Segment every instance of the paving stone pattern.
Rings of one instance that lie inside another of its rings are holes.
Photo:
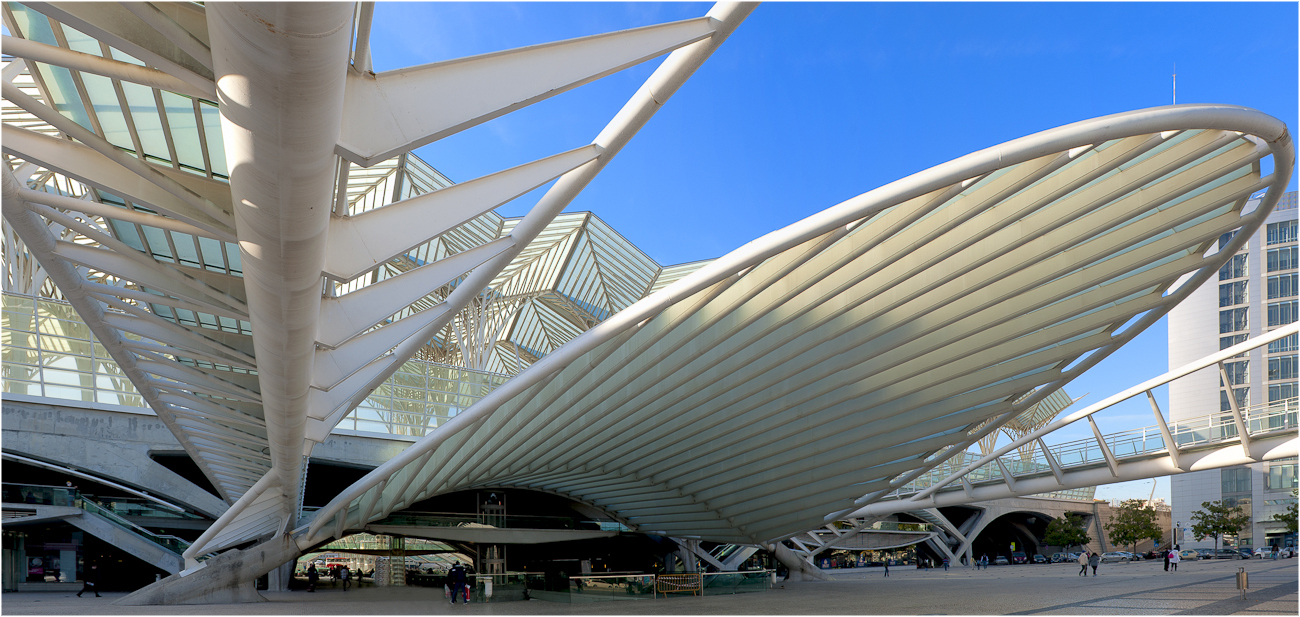
[[[675,596],[669,599],[573,604],[538,601],[449,606],[439,589],[366,587],[345,592],[328,588],[310,594],[303,591],[264,593],[269,602],[257,604],[148,607],[121,607],[110,604],[125,593],[105,593],[103,598],[77,597],[71,592],[4,593],[0,601],[0,611],[7,615],[562,615],[738,614],[743,615],[799,614],[822,615],[864,614],[881,615],[1184,615],[1296,615],[1300,589],[1300,560],[1182,562],[1179,572],[1165,573],[1161,562],[1101,565],[1097,576],[1079,577],[1077,564],[996,566],[979,572],[956,566],[949,571],[893,567],[887,579],[880,568],[835,571],[835,582],[781,582],[770,592],[708,597]],[[1250,589],[1244,602],[1235,587],[1235,572],[1244,565],[1250,573]]]

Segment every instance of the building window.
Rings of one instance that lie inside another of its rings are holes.
[[[1246,341],[1249,335],[1241,334],[1239,335],[1233,335],[1220,337],[1220,350],[1226,349],[1232,346]]]
[[[1274,303],[1270,303],[1267,308],[1268,326],[1277,326],[1286,325],[1297,321],[1298,300],[1288,301]]]
[[[1248,361],[1241,361],[1239,362],[1225,363],[1224,368],[1231,385],[1241,385],[1249,382],[1248,365]],[[1221,375],[1220,382],[1221,387],[1225,385]]]
[[[1268,471],[1266,488],[1272,490],[1287,490],[1300,487],[1300,483],[1297,482],[1297,463],[1293,462],[1280,464],[1275,462],[1271,464]]]
[[[1241,230],[1238,229],[1221,235],[1218,242],[1218,246],[1219,250],[1223,250]]]
[[[1219,306],[1223,307],[1241,304],[1245,304],[1249,302],[1247,290],[1248,281],[1239,281],[1220,285],[1219,288]]]
[[[1273,357],[1268,359],[1268,380],[1272,381],[1275,380],[1297,379],[1297,355]]]
[[[1233,390],[1236,400],[1238,410],[1245,410],[1249,405],[1249,387],[1238,388]],[[1226,390],[1220,390],[1221,406],[1221,411],[1230,411],[1231,407]]]
[[[1289,383],[1273,384],[1268,386],[1269,400],[1270,403],[1289,400],[1297,397],[1300,386],[1295,382]]]
[[[1267,245],[1271,245],[1297,241],[1297,220],[1290,220],[1276,223],[1271,223],[1267,225],[1266,236],[1266,241]]]
[[[1220,311],[1219,316],[1219,331],[1221,334],[1248,329],[1248,308],[1237,308],[1228,310]]]
[[[1266,259],[1268,272],[1297,269],[1298,253],[1296,246],[1268,250]]]
[[[1236,254],[1226,263],[1221,268],[1219,272],[1219,280],[1226,280],[1248,276],[1248,254]]]
[[[1268,299],[1284,298],[1298,295],[1297,290],[1297,280],[1299,275],[1294,273],[1269,277],[1267,282],[1268,288]]]
[[[1252,489],[1251,485],[1250,468],[1239,467],[1237,468],[1226,468],[1221,470],[1222,493],[1226,497],[1231,494],[1238,493],[1244,493],[1249,494]]]
[[[1300,335],[1293,334],[1268,344],[1268,353],[1272,354],[1277,353],[1281,353],[1300,350]],[[1226,347],[1221,346],[1221,350]]]

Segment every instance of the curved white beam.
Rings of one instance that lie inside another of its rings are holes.
[[[681,47],[712,36],[717,23],[710,16],[677,22],[657,25],[504,51],[375,74],[349,73],[346,119],[338,148],[340,156],[365,167],[561,93]]]
[[[355,216],[335,218],[329,226],[329,246],[325,275],[340,281],[349,281],[475,217],[494,209],[597,157],[600,151],[599,146],[589,145],[375,209]]]

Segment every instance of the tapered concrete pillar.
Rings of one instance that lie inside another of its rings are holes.
[[[789,569],[789,581],[817,580],[829,581],[833,579],[823,571],[804,560],[781,542],[776,542],[768,548],[779,561]]]

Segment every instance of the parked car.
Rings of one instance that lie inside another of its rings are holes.
[[[1192,549],[1199,553],[1202,559],[1211,559],[1215,558],[1214,549],[1203,548],[1201,549]]]
[[[1168,549],[1155,549],[1142,555],[1143,558],[1149,560],[1155,559],[1156,560],[1163,560],[1165,555],[1168,553]]]
[[[1243,559],[1250,559],[1254,557],[1254,554],[1252,550],[1247,548],[1242,548],[1237,550],[1241,554]]]
[[[1029,563],[1027,554],[1022,551],[1014,551],[1011,555],[1011,563],[1016,564],[1025,564]]]
[[[1073,562],[1077,562],[1078,559],[1081,553],[1077,552],[1070,552],[1066,554],[1067,561]]]
[[[1196,561],[1202,559],[1202,554],[1194,550],[1188,549],[1180,551],[1180,559],[1186,561]]]
[[[1114,562],[1119,563],[1127,563],[1131,560],[1129,554],[1122,552],[1109,552],[1101,554],[1100,563],[1110,563]]]
[[[1245,559],[1237,549],[1221,548],[1216,551],[1214,557],[1217,559]]]
[[[1002,555],[997,555],[993,561],[993,565],[1008,565],[1010,563],[1006,557]]]
[[[1043,555],[1039,554],[1034,554],[1032,557],[1032,562],[1035,564],[1043,564],[1050,563],[1047,557]]]
[[[1255,549],[1253,556],[1254,558],[1267,559],[1273,558],[1273,554],[1275,551],[1275,547],[1270,546],[1266,546]]]

